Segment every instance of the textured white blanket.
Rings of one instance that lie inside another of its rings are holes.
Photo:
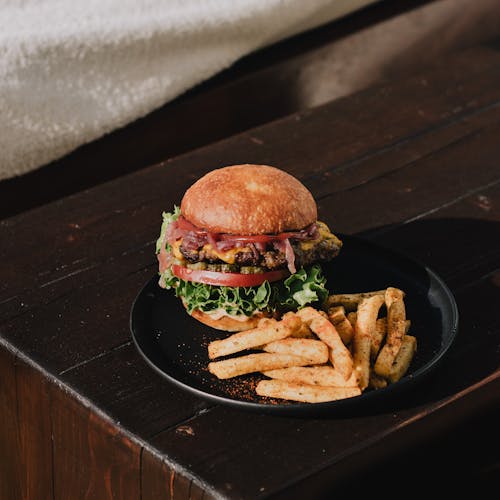
[[[259,48],[340,17],[376,0],[3,0],[0,5],[0,180],[25,173],[62,156],[84,143],[91,141],[148,113],[235,62],[239,58]]]

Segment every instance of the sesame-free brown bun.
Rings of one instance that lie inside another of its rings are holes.
[[[202,177],[187,190],[181,202],[181,211],[184,217],[195,225],[210,232],[227,233],[242,235],[263,234],[267,233],[272,234],[302,229],[317,220],[317,206],[311,193],[299,180],[287,173],[274,167],[262,165],[243,164],[225,167],[213,170]]]
[[[271,315],[261,312],[253,315],[242,320],[239,320],[226,315],[216,319],[211,315],[196,309],[191,314],[192,317],[208,326],[213,328],[230,332],[236,332],[251,329],[257,327],[259,320],[264,317],[268,317]],[[184,307],[186,307],[184,300],[182,300]]]

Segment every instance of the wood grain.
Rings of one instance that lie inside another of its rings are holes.
[[[51,418],[50,385],[40,370],[18,358],[16,362],[17,419],[18,424],[19,450],[22,465],[20,478],[21,498],[52,498],[53,485],[52,481],[53,473],[52,450],[51,441],[52,431]]]
[[[166,381],[152,370],[144,366],[144,361],[140,358],[134,345],[130,342],[111,352],[70,369],[61,377],[81,393],[91,395],[93,404],[100,408],[105,408],[108,415],[115,420],[119,420],[122,425],[131,432],[144,439],[165,429],[179,424],[208,407],[207,403]]]
[[[333,227],[342,232],[376,231],[379,226],[399,224],[414,220],[465,197],[494,185],[500,181],[500,173],[497,167],[496,158],[500,151],[498,136],[500,129],[500,122],[483,128],[455,142],[443,147],[435,153],[395,170],[369,180],[357,187],[335,193],[321,198],[318,203],[318,210]],[[365,200],[370,200],[370,211],[366,210]]]
[[[38,408],[44,413],[38,428],[32,432],[36,443],[31,456],[35,463],[44,461],[44,466],[31,477],[40,484],[49,476],[52,484],[43,489],[55,498],[68,498],[76,490],[85,498],[134,498],[217,495],[233,498],[261,498],[291,491],[324,493],[346,477],[369,466],[375,458],[390,457],[418,444],[420,437],[442,431],[446,422],[451,426],[494,404],[498,370],[498,256],[500,173],[498,168],[500,121],[500,53],[479,48],[451,58],[446,65],[397,83],[384,85],[262,127],[53,204],[0,223],[0,258],[9,265],[0,267],[0,331],[2,342],[40,365],[18,368],[11,355],[2,352],[1,373],[10,384],[1,386],[0,402],[10,409],[1,417],[6,430],[0,433],[7,446],[26,451],[28,446],[18,421],[35,422]],[[131,345],[128,318],[131,302],[143,283],[156,273],[154,242],[159,229],[161,212],[179,201],[185,188],[206,169],[240,160],[276,164],[303,179],[318,200],[321,216],[336,230],[360,234],[421,259],[450,281],[460,307],[461,334],[434,381],[391,405],[360,416],[342,415],[313,420],[278,418],[242,413],[223,407],[210,407],[172,386],[151,371]],[[1,461],[1,470],[20,479],[32,468],[23,466],[22,457],[14,455],[13,463]],[[22,490],[11,482],[0,491],[19,496]]]
[[[172,500],[176,499],[203,500],[209,500],[215,498],[208,490],[206,485],[201,486],[192,479],[189,479],[181,473],[177,473],[160,458],[149,450],[143,449],[141,464],[141,492],[143,500]]]
[[[52,457],[49,385],[40,371],[18,357],[2,345],[0,349],[1,380],[0,403],[1,410],[0,433],[2,449],[2,458],[0,462],[0,497],[8,499],[29,498],[52,499]]]
[[[455,290],[481,279],[497,268],[500,255],[500,242],[498,238],[493,237],[499,230],[500,213],[499,206],[496,200],[500,199],[500,183],[480,190],[430,213],[425,216],[393,228],[389,227],[373,235],[373,239],[390,248],[395,248],[421,261],[432,263],[433,268]]]
[[[0,350],[0,428],[0,446],[3,451],[0,455],[0,498],[16,500],[21,498],[21,476],[23,472],[22,465],[22,458],[20,453],[17,408],[17,396],[15,370],[15,355],[1,345]]]
[[[52,407],[54,484],[54,498],[72,498],[78,491],[78,498],[87,499],[140,498],[140,446],[133,442],[110,422],[66,394],[63,389],[53,386],[51,391]]]

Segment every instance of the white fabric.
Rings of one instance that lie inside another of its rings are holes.
[[[91,141],[148,113],[235,62],[239,58],[259,48],[340,17],[376,0],[0,0],[0,180],[25,173],[62,156],[84,143]]]

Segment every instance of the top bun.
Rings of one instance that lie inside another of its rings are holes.
[[[298,179],[283,171],[272,166],[245,164],[215,169],[198,180],[186,192],[181,203],[181,212],[186,219],[197,226],[210,232],[227,233],[242,235],[263,234],[267,233],[272,234],[302,229],[317,220],[317,206],[311,193]]]

